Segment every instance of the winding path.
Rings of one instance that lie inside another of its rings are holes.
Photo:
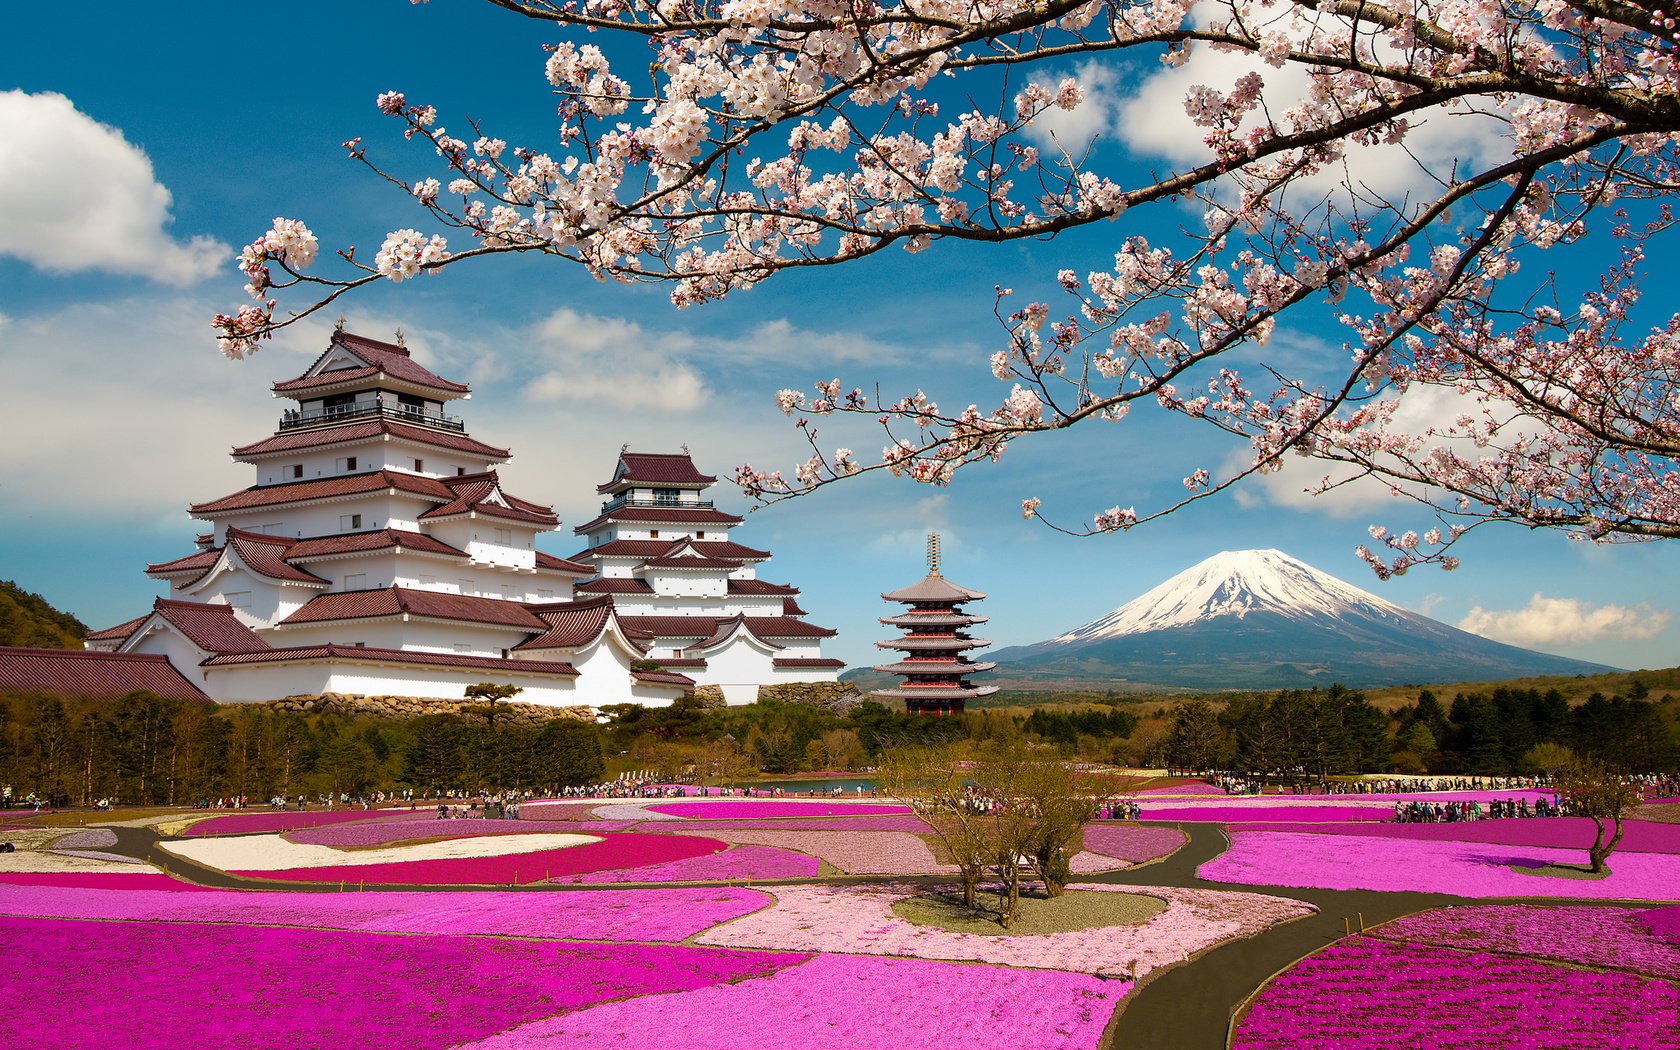
[[[1106,884],[1242,890],[1303,901],[1319,909],[1315,914],[1276,926],[1249,938],[1220,945],[1182,965],[1155,972],[1122,1001],[1099,1046],[1107,1050],[1226,1050],[1234,1011],[1276,973],[1364,924],[1370,926],[1428,908],[1476,902],[1456,896],[1410,892],[1340,891],[1206,882],[1196,877],[1198,868],[1224,851],[1229,843],[1221,824],[1156,824],[1185,832],[1189,841],[1167,858],[1117,872],[1079,876],[1076,881]],[[237,877],[158,849],[162,838],[152,827],[113,827],[118,841],[111,851],[163,863],[171,873],[196,883],[217,888],[319,892],[320,886]],[[866,884],[887,881],[947,884],[950,877],[871,876],[799,881]],[[584,886],[533,884],[516,888],[527,893],[632,888],[625,884]],[[368,886],[367,891],[463,890],[463,886]],[[478,887],[505,892],[515,887]]]

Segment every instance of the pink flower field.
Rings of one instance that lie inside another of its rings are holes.
[[[1107,981],[1084,975],[900,959],[823,955],[756,979],[710,985],[668,996],[643,996],[560,1015],[466,1045],[473,1050],[507,1050],[551,1046],[587,1047],[620,1046],[651,1050],[993,1050],[999,1047],[1094,1049],[1128,982]]]
[[[285,835],[289,841],[343,848],[369,847],[422,839],[517,834],[539,832],[575,832],[620,831],[634,825],[631,821],[508,820],[475,818],[440,820],[435,819],[382,821],[371,823],[347,823],[295,830]]]
[[[1174,829],[1121,824],[1093,823],[1085,828],[1083,841],[1086,850],[1136,864],[1168,856],[1186,842],[1185,834]]]
[[[776,905],[711,929],[696,940],[721,946],[840,952],[976,962],[1031,968],[1045,968],[1118,977],[1141,977],[1156,967],[1169,965],[1226,940],[1249,936],[1272,925],[1310,914],[1314,909],[1301,902],[1249,893],[1164,887],[1129,887],[1075,884],[1069,888],[1134,893],[1166,900],[1168,907],[1141,925],[1102,927],[1066,933],[1002,937],[952,932],[915,924],[892,913],[892,904],[916,892],[905,886],[781,886],[769,891],[776,899]]]
[[[0,885],[23,886],[42,886],[130,891],[136,890],[187,891],[215,892],[203,887],[182,881],[148,869],[131,872],[121,871],[80,872],[0,872]]]
[[[1152,821],[1218,822],[1222,823],[1242,821],[1251,822],[1293,821],[1308,822],[1336,822],[1392,820],[1393,810],[1391,805],[1371,806],[1336,805],[1265,805],[1261,804],[1206,806],[1192,806],[1147,802],[1141,806],[1141,819]]]
[[[879,831],[898,831],[916,834],[932,834],[931,829],[919,818],[912,814],[891,815],[799,818],[731,819],[704,819],[684,820],[678,823],[668,821],[642,830],[664,832],[675,831],[744,830]]]
[[[1197,870],[1200,877],[1209,881],[1236,884],[1447,893],[1467,897],[1561,897],[1595,899],[1670,900],[1680,893],[1680,856],[1647,853],[1615,853],[1609,860],[1610,875],[1600,880],[1569,879],[1520,874],[1512,866],[1536,867],[1553,863],[1582,865],[1586,859],[1584,851],[1458,842],[1245,830],[1231,833],[1232,847]]]
[[[738,819],[768,817],[811,817],[860,816],[910,813],[909,807],[903,805],[843,802],[739,799],[682,801],[648,806],[650,811],[685,818]]]
[[[1574,906],[1490,905],[1432,909],[1398,919],[1372,931],[1372,935],[1392,940],[1448,947],[1469,948],[1608,969],[1620,969],[1672,980],[1680,980],[1680,946],[1653,935],[1647,918],[1651,910],[1601,906]]]
[[[162,923],[250,924],[366,932],[564,939],[595,941],[676,942],[772,904],[774,899],[760,891],[737,888],[672,888],[649,890],[370,892],[363,893],[206,890],[183,894],[142,881],[139,888],[110,893],[111,879],[96,888],[0,885],[0,915],[101,920],[150,920]]]
[[[1367,836],[1419,840],[1476,842],[1585,850],[1594,835],[1593,821],[1583,817],[1549,817],[1545,818],[1514,818],[1453,823],[1382,824],[1270,825],[1262,830]],[[1638,820],[1624,821],[1624,836],[1617,852],[1680,853],[1680,825]],[[1231,824],[1232,831],[1242,828],[1242,824]]]
[[[275,870],[251,869],[230,870],[231,875],[287,881],[397,885],[510,885],[536,882],[608,869],[636,867],[665,863],[722,851],[726,843],[701,837],[620,833],[603,833],[600,841],[566,848],[487,856],[291,868]]]
[[[111,1047],[169,1050],[186,1046],[290,1049],[349,1039],[365,1050],[438,1050],[485,1037],[521,1024],[613,999],[690,990],[767,974],[807,957],[788,953],[750,953],[667,945],[565,944],[460,936],[399,936],[330,930],[226,925],[166,925],[150,922],[90,922],[13,917],[0,920],[0,939],[27,952],[28,965],[0,966],[0,1029],[9,1047]],[[75,1020],[41,1027],[40,979],[50,973],[53,1016]],[[168,1004],[168,1009],[136,1009],[136,1003]]]
[[[661,864],[590,872],[580,878],[586,884],[744,880],[757,881],[816,877],[820,868],[815,857],[765,846],[741,845],[724,851]]]
[[[769,846],[813,855],[848,874],[934,874],[955,872],[954,866],[938,863],[930,847],[922,838],[904,832],[775,831],[710,831],[703,833],[730,843]],[[673,829],[679,834],[659,837],[686,837],[686,829]]]
[[[210,817],[192,824],[182,834],[189,837],[282,832],[346,823],[387,820],[414,820],[421,814],[421,810],[345,810],[298,811],[280,810],[245,811]]]
[[[1265,988],[1236,1026],[1232,1050],[1415,1050],[1419,1047],[1515,1050],[1564,1047],[1573,1050],[1673,1050],[1680,1045],[1680,1030],[1674,1023],[1680,1004],[1673,984],[1617,971],[1608,973],[1550,965],[1530,959],[1394,943],[1368,936],[1352,936],[1296,964]]]

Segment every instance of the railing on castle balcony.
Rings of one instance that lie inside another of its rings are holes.
[[[285,431],[334,424],[352,420],[383,417],[408,424],[460,433],[465,433],[464,422],[457,417],[427,414],[421,408],[404,405],[389,405],[357,403],[312,410],[291,410],[284,413],[279,421],[279,431]]]
[[[689,509],[714,509],[715,501],[707,500],[632,499],[625,496],[619,496],[602,504],[601,514],[624,508]]]

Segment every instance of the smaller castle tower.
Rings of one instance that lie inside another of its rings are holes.
[[[984,600],[986,594],[951,583],[940,574],[939,534],[931,532],[928,539],[928,576],[908,587],[881,595],[884,600],[906,604],[905,612],[879,620],[883,625],[903,629],[902,637],[876,643],[877,648],[902,651],[899,661],[872,669],[905,678],[897,688],[874,691],[871,696],[901,698],[910,713],[943,715],[962,711],[966,700],[996,692],[997,686],[974,686],[966,676],[994,669],[995,663],[973,661],[969,652],[991,645],[990,640],[971,637],[965,629],[988,619],[963,612],[964,602]]]

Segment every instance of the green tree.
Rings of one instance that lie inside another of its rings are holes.
[[[479,702],[471,705],[463,705],[461,713],[481,715],[485,718],[488,729],[494,730],[498,711],[498,703],[510,700],[523,692],[522,687],[506,684],[483,682],[468,686],[464,690],[464,698]]]

